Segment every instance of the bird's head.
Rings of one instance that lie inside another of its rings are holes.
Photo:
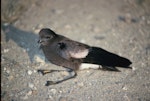
[[[40,30],[39,35],[39,39],[38,43],[39,43],[44,46],[44,45],[48,45],[50,42],[54,40],[54,38],[58,35],[54,34],[56,33],[51,30],[47,28],[44,28]]]

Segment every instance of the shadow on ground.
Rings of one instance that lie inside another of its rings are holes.
[[[24,49],[25,49],[26,53],[27,52],[31,62],[34,62],[34,58],[36,55],[40,57],[42,60],[43,58],[43,56],[41,51],[40,48],[39,44],[37,43],[39,38],[38,39],[38,35],[34,34],[34,33],[21,30],[17,28],[12,25],[6,25],[8,26],[2,25],[2,29],[4,32],[6,37],[5,38],[6,42],[10,41],[8,40],[13,40],[18,46]]]

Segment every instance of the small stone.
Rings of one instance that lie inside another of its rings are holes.
[[[34,73],[38,72],[36,71],[38,70],[33,70]]]
[[[36,29],[35,28],[34,33],[38,34],[39,33],[41,29]]]
[[[78,83],[79,88],[80,87],[83,87],[84,85],[84,83],[82,82],[80,83]]]
[[[50,95],[48,95],[49,100],[50,99],[52,99],[54,98]]]
[[[56,94],[57,90],[55,89],[51,89],[50,92],[53,92],[51,93]]]
[[[121,89],[126,90],[127,90],[127,87],[125,86]]]
[[[66,71],[65,71],[61,72],[62,77],[63,76],[66,76],[70,74]]]
[[[31,75],[33,73],[31,72],[33,71],[29,70],[27,71],[28,75]]]
[[[80,41],[81,43],[85,43],[87,42],[83,39],[81,39]]]
[[[2,25],[7,26],[9,25],[9,23],[5,23]]]
[[[32,94],[32,93],[31,89],[27,94],[28,96]]]
[[[5,70],[7,71],[5,72],[9,74],[11,72],[9,70]]]
[[[135,71],[137,69],[134,67],[132,67],[132,70]]]
[[[7,70],[5,66],[4,69],[5,72]]]
[[[33,89],[34,88],[34,84],[30,83],[28,83],[28,86]]]
[[[15,77],[12,76],[9,76],[8,79],[11,80]]]
[[[23,49],[23,52],[26,53],[26,51],[27,50]]]
[[[38,34],[41,29],[43,28],[43,24],[40,24],[32,28],[34,32],[34,33]]]
[[[64,92],[60,90],[59,93],[60,93]]]
[[[35,95],[37,95],[38,91],[37,93],[37,90],[32,90],[32,94]]]
[[[45,59],[44,58],[46,57],[39,56],[35,56],[34,59],[36,62],[45,63]]]
[[[3,50],[4,52],[5,53],[9,52],[9,49],[5,49]]]

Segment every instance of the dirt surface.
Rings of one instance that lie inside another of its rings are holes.
[[[15,6],[6,7],[9,5],[2,5],[5,9],[2,9],[1,38],[1,54],[2,52],[1,61],[1,100],[4,101],[150,101],[150,0],[34,0],[31,2],[22,0],[23,5],[26,1],[26,5],[20,6],[26,9],[11,9],[11,7],[19,7]],[[39,69],[57,69],[62,70],[63,68],[52,64],[46,61],[44,56],[37,43],[38,39],[38,33],[40,29],[45,27],[50,28],[60,34],[68,37],[74,40],[82,42],[91,45],[100,47],[130,59],[134,63],[132,64],[133,70],[129,69],[117,68],[123,72],[113,72],[97,70],[89,70],[79,71],[77,77],[57,85],[52,85],[48,87],[44,86],[47,80],[54,80],[61,79],[68,74],[64,72],[60,73],[53,73],[43,76],[36,71]],[[2,0],[3,3],[8,0]]]

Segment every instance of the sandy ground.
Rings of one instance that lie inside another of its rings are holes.
[[[5,9],[2,9],[1,38],[1,100],[4,101],[150,101],[150,0],[34,0],[31,2],[27,0],[25,6],[13,6],[17,9],[11,9],[12,11]],[[48,87],[44,86],[47,80],[54,80],[61,79],[68,74],[64,72],[60,73],[53,73],[43,76],[36,71],[39,69],[63,69],[62,67],[56,66],[46,61],[44,56],[37,43],[38,39],[38,33],[40,29],[45,27],[50,28],[60,34],[68,37],[74,40],[82,42],[91,45],[100,47],[130,59],[133,63],[132,65],[133,69],[128,69],[118,68],[123,72],[113,72],[97,70],[86,70],[78,72],[78,76],[74,79],[72,79],[57,85],[52,85]],[[27,9],[19,9],[24,7]],[[2,3],[6,0],[2,0]],[[16,11],[18,13],[12,13]]]

